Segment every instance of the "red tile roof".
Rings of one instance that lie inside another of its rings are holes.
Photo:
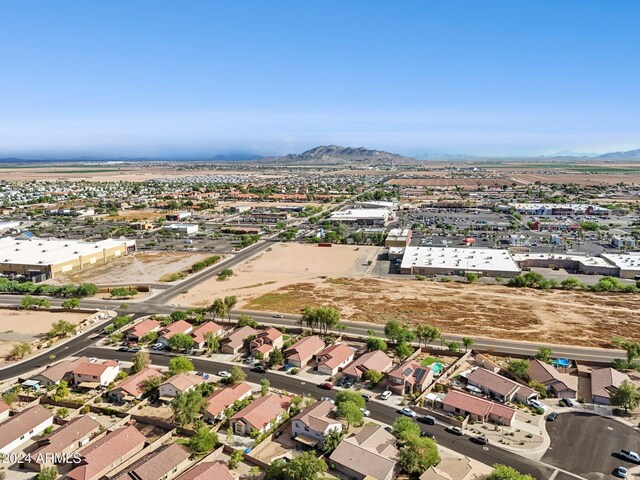
[[[117,385],[113,390],[122,390],[127,394],[137,398],[141,396],[144,392],[143,388],[146,380],[153,377],[162,377],[162,375],[159,371],[148,367],[146,367],[135,374],[134,374],[126,378]]]
[[[180,476],[177,480],[209,480],[213,479],[218,480],[234,480],[234,477],[230,473],[227,465],[221,462],[204,462],[197,465],[193,468]]]
[[[145,335],[150,332],[158,329],[161,325],[161,323],[155,320],[147,319],[135,325],[131,328],[126,331],[126,335],[133,336],[139,338]]]
[[[323,350],[325,344],[321,337],[317,335],[312,335],[301,339],[285,350],[284,351],[285,358],[291,358],[298,361],[303,361],[311,358],[316,354]]]
[[[244,382],[242,382],[230,387],[229,387],[215,391],[209,398],[205,409],[211,416],[215,417],[224,411],[224,409],[231,405],[242,397],[251,393],[251,386]]]
[[[199,344],[204,342],[205,338],[205,334],[210,332],[214,334],[222,330],[222,327],[214,322],[206,322],[192,331],[191,334],[195,341],[195,342]]]
[[[117,367],[120,365],[112,360],[107,360],[103,362],[84,362],[78,365],[73,371],[74,375],[93,376],[100,377],[108,368]]]
[[[17,414],[4,421],[0,426],[0,448],[4,448],[12,442],[44,422],[48,419],[54,418],[52,412],[41,405],[36,405]]]
[[[513,408],[456,390],[452,389],[446,395],[443,404],[453,408],[457,408],[461,410],[478,416],[484,418],[491,414],[504,418],[512,419],[516,413]]]
[[[386,372],[392,365],[392,359],[387,354],[377,349],[376,351],[368,352],[364,354],[344,369],[342,373],[359,377],[365,372],[369,370],[375,370],[382,373]]]
[[[331,369],[335,369],[339,365],[355,355],[354,350],[344,343],[335,344],[328,347],[321,351],[317,356],[319,357],[323,357],[323,359],[319,361],[319,365],[325,365]]]
[[[287,411],[291,403],[291,398],[283,395],[268,394],[254,401],[249,405],[234,415],[230,420],[242,420],[258,430],[264,428],[269,422],[273,420],[279,415]]]
[[[192,328],[191,324],[183,320],[179,320],[160,330],[159,334],[163,337],[169,339],[174,335],[178,333],[186,333],[190,332]]]

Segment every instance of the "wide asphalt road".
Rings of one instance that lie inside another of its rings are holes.
[[[525,458],[493,445],[482,447],[471,442],[468,436],[460,437],[447,433],[444,425],[427,426],[420,424],[421,428],[435,434],[437,442],[442,446],[468,456],[488,465],[493,465],[497,463],[509,465],[521,472],[531,474],[538,480],[546,480],[553,477],[557,480],[573,480],[581,478],[562,471],[557,472],[555,467]],[[296,394],[308,394],[317,398],[324,396],[334,397],[337,391],[328,391],[319,389],[315,384],[309,383],[299,377],[283,375],[269,372],[262,374],[251,372],[247,366],[241,366],[247,374],[247,381],[258,384],[264,377],[269,380],[271,387],[284,390]],[[372,418],[390,425],[400,416],[395,408],[374,401],[367,404]],[[124,361],[131,361],[133,354],[106,348],[89,347],[78,353],[87,357],[107,358]],[[196,370],[215,375],[219,370],[229,370],[229,364],[196,357],[190,357]],[[176,355],[166,353],[150,353],[153,365],[167,366],[169,361]]]

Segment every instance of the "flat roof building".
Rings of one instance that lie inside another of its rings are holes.
[[[362,208],[360,209],[348,209],[331,213],[330,217],[330,221],[346,224],[369,225],[380,225],[384,226],[389,221],[392,214],[390,210],[386,208]]]
[[[63,274],[80,271],[97,265],[101,265],[125,255],[136,248],[136,240],[118,239],[108,239],[95,242],[88,242],[66,239],[40,238],[23,234],[18,237],[0,237],[0,273],[7,275],[21,275],[39,280],[56,278]]]
[[[179,233],[190,234],[197,233],[200,227],[196,224],[180,223],[173,223],[175,224],[163,225],[162,229],[168,231]]]
[[[403,248],[409,245],[411,240],[412,232],[411,228],[392,228],[389,232],[385,240],[385,247],[394,247]]]
[[[474,272],[482,275],[508,277],[514,277],[520,273],[520,269],[509,251],[500,249],[457,247],[413,247],[409,246],[405,250],[401,265],[401,273],[417,275],[464,275],[468,272]]]
[[[600,256],[618,268],[618,275],[620,278],[633,279],[638,275],[640,275],[640,252],[636,252],[632,253],[621,254],[603,253]]]

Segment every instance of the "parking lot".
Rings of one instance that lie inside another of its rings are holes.
[[[622,449],[636,451],[640,450],[640,432],[624,425],[614,420],[586,413],[561,413],[554,422],[547,422],[547,429],[551,439],[551,445],[541,460],[550,464],[581,475],[589,479],[599,480],[609,478],[614,478],[613,471],[619,466],[640,469],[632,463],[617,457],[614,453]]]

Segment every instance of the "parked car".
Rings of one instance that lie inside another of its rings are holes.
[[[292,367],[293,366],[289,363],[284,363],[283,368],[284,371],[287,371],[291,369]]]
[[[279,430],[274,433],[274,437],[275,439],[279,438],[282,434],[283,433],[282,430]]]
[[[222,378],[226,378],[230,377],[230,373],[226,371],[222,370],[224,371],[219,371],[217,375]]]
[[[463,431],[460,427],[454,426],[449,426],[444,430],[455,435],[461,436],[463,435]]]
[[[436,424],[436,420],[435,417],[427,415],[422,415],[424,416],[420,416],[416,419],[420,422],[423,423],[430,425],[434,425]]]
[[[632,462],[636,463],[640,463],[640,456],[637,452],[633,451],[630,451],[621,449],[618,453],[620,457]]]
[[[360,410],[363,414],[365,417],[369,417],[370,415],[370,411],[365,408],[360,408]]]
[[[276,314],[272,315],[272,318],[281,318],[279,319],[283,318],[283,315],[282,314]]]
[[[366,401],[364,402],[369,402],[371,398],[370,395],[366,394],[361,394],[362,398]]]
[[[391,428],[393,427],[387,426],[383,429],[386,431],[390,433],[392,433],[393,429]]]
[[[392,396],[392,392],[388,390],[387,390],[382,393],[380,398],[383,400],[386,400]]]
[[[252,368],[251,369],[252,372],[261,373],[266,373],[267,370],[265,366],[261,365],[257,365]]]
[[[319,384],[318,387],[325,390],[333,390],[333,386],[331,383],[325,382],[326,383]]]
[[[620,466],[618,467],[617,467],[615,471],[615,475],[620,478],[627,478],[628,474],[628,470],[626,467]]]
[[[483,435],[479,435],[471,438],[471,441],[480,445],[486,445],[489,443],[489,439],[485,436]]]
[[[528,402],[528,405],[536,409],[546,410],[546,405],[545,405],[538,401],[534,399],[530,399]]]
[[[245,364],[249,365],[253,363],[254,363],[255,359],[253,356],[250,356],[246,358],[245,357],[244,362]]]
[[[573,407],[574,405],[573,401],[571,399],[567,398],[562,398],[560,401],[566,405],[568,407]]]
[[[319,399],[322,401],[327,401],[333,404],[335,404],[335,402],[332,398],[324,396]]]
[[[129,351],[129,347],[124,346],[120,346],[122,347],[119,347],[117,351],[123,352],[127,352]]]
[[[414,418],[417,416],[416,412],[415,412],[411,409],[407,407],[405,407],[398,411],[401,413],[401,414],[409,417]]]
[[[422,430],[421,429],[420,436],[421,437],[425,437],[433,439],[435,439],[435,435],[433,433]]]
[[[136,353],[141,351],[141,348],[139,347],[129,347],[128,351],[132,353]]]
[[[552,422],[558,417],[558,413],[557,412],[553,412],[549,414],[546,419],[547,421]]]

